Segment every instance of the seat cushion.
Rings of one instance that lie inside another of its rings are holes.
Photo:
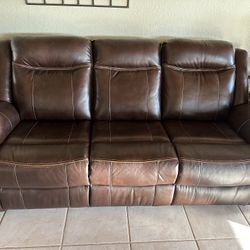
[[[171,204],[174,189],[173,185],[176,180],[178,172],[178,160],[174,149],[162,127],[160,122],[104,122],[95,122],[93,126],[91,153],[91,174],[90,179],[93,186],[92,195],[92,205],[139,205]],[[170,194],[161,196],[162,192]],[[146,197],[142,198],[144,192]]]
[[[178,184],[182,185],[193,186],[208,187],[239,186],[250,185],[250,144],[245,144],[237,145],[231,144],[229,145],[223,144],[175,144],[180,163],[180,173],[178,179]]]
[[[37,204],[42,207],[59,206],[88,206],[88,189],[89,191],[88,168],[89,141],[88,137],[90,122],[21,122],[5,142],[0,148],[0,199],[4,208],[33,208]],[[60,199],[58,195],[58,204],[53,203],[52,199],[46,203],[46,193],[52,192],[60,194]],[[34,197],[35,192],[37,200],[32,202],[30,197]],[[16,202],[22,200],[22,205]],[[80,195],[84,195],[82,199],[79,199]],[[8,192],[12,195],[5,196]]]
[[[207,144],[211,143],[220,144],[243,144],[246,142],[233,131],[227,123],[223,122],[218,122],[186,121],[170,120],[163,123],[166,130],[173,143],[203,143]]]
[[[150,121],[146,122],[140,121],[129,121],[131,122],[123,121],[114,121],[110,122],[104,121],[99,121],[94,123],[93,130],[92,143],[101,142],[99,143],[108,142],[152,142],[150,141],[159,142],[169,142],[169,139],[160,121]]]

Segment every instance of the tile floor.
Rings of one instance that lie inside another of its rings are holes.
[[[174,250],[224,250],[236,250],[241,249],[246,250],[250,249],[250,206],[174,206],[170,207],[128,207],[61,209],[25,210],[10,210],[4,213],[0,211],[0,249],[13,249],[26,250],[30,249],[45,250],[116,250],[163,250],[167,249]]]

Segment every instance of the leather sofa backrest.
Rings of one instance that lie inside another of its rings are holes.
[[[8,41],[1,41],[0,44],[0,101],[2,101],[11,102],[12,98],[11,91],[11,55],[10,42]]]
[[[98,40],[94,41],[95,81],[95,120],[158,120],[161,118],[160,101],[161,68],[160,57],[160,43],[152,40],[141,39],[139,40]]]
[[[91,90],[91,76],[92,54],[91,43],[88,39],[73,37],[18,37],[12,40],[11,45],[13,53],[13,91],[16,105],[23,120],[82,120],[91,118],[90,102]]]
[[[248,54],[246,50],[240,49],[236,49],[235,52],[236,75],[236,82],[235,95],[234,104],[235,106],[243,104],[247,104],[248,102],[249,87],[248,82]]]
[[[163,60],[162,106],[163,119],[219,120],[222,120],[226,118],[234,100],[235,82],[235,58],[233,46],[229,43],[221,41],[198,41],[183,39],[173,39],[163,44],[162,56]]]

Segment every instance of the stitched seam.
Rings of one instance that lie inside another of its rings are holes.
[[[13,129],[13,125],[11,121],[4,113],[0,112],[0,116],[1,114],[6,120],[7,118],[7,120],[9,123],[11,127],[11,129]]]
[[[72,96],[72,106],[73,120],[75,120],[75,114],[74,99],[74,94],[73,79],[73,73],[71,73],[70,81]]]
[[[112,138],[111,129],[111,122],[109,120],[109,138],[110,144],[112,142]]]
[[[22,143],[24,146],[25,142],[25,141],[28,137],[34,128],[37,126],[38,122],[39,121],[36,121],[27,133],[24,138]]]
[[[67,186],[66,187],[68,191],[68,206],[69,208],[71,204],[70,197],[70,189],[68,180],[67,165],[66,163],[65,165],[65,172],[66,184]]]
[[[183,79],[182,84],[183,84],[181,94],[180,109],[179,119],[181,119],[183,110],[183,106],[184,96],[184,90],[185,82],[184,73],[183,71],[182,76]]]
[[[109,73],[109,77],[108,88],[109,104],[108,102],[109,108],[109,119],[111,122],[112,117],[111,112],[111,73],[112,73],[110,69]]]
[[[148,75],[148,71],[145,71],[146,75],[146,79],[147,91],[147,95],[146,100],[147,104],[146,105],[147,109],[146,116],[146,122],[148,120],[149,112],[149,95],[150,89]]]
[[[203,166],[203,162],[199,162],[199,166],[198,164],[199,167],[198,178],[196,186],[199,186],[201,179],[201,169]]]
[[[110,188],[110,205],[112,205],[112,162],[110,162],[109,169],[110,184],[109,186]]]
[[[197,113],[199,113],[199,109],[200,97],[201,83],[201,77],[199,73],[198,75],[198,92],[197,107]]]
[[[107,66],[95,65],[95,69],[105,70],[109,70],[124,71],[142,71],[147,70],[145,71],[152,70],[160,70],[161,68],[156,66],[142,67],[127,68],[125,67],[117,67]]]
[[[151,131],[150,127],[147,121],[146,122],[146,127],[151,137],[151,141],[153,141],[153,135]]]
[[[99,161],[104,162],[102,161],[107,162],[112,162],[124,164],[124,163],[128,164],[141,163],[145,163],[149,162],[147,163],[153,162],[162,161],[177,160],[177,158],[165,158],[163,159],[154,159],[150,160],[150,159],[143,161],[121,161],[113,159],[95,159],[90,161],[93,162],[101,162]]]
[[[69,164],[79,162],[88,162],[88,159],[79,160],[78,159],[71,161],[67,161],[51,163],[35,163],[35,165],[40,166],[57,166],[64,165],[65,163]],[[18,163],[20,162],[6,161],[0,161],[0,164],[9,164],[16,165],[20,166],[21,165],[25,167],[25,166],[30,167],[30,165],[34,166],[34,163],[27,163],[25,162],[21,163],[23,162]]]
[[[246,123],[247,124],[250,120],[250,118],[248,119],[241,124],[238,129],[237,132],[240,133],[240,131],[243,127],[243,125],[244,127]]]
[[[171,184],[167,184],[153,185],[154,184],[150,185],[145,185],[137,186],[139,185],[122,186],[113,185],[112,187],[115,189],[124,188],[134,188],[136,189],[145,188],[149,187],[147,188],[152,188],[156,186],[159,187],[167,187],[171,186],[172,187],[177,186],[173,183],[169,183]],[[109,185],[105,185],[93,184],[92,187],[109,187]],[[179,186],[184,186],[182,185],[176,185]],[[89,186],[85,186],[83,187],[87,187]],[[194,187],[196,186],[192,186],[190,187]]]
[[[219,111],[220,105],[220,79],[218,73],[216,73],[218,84],[218,102],[217,111],[215,117],[215,121],[217,119]]]
[[[244,175],[241,180],[239,185],[243,185],[242,184],[247,176],[247,168],[245,164],[241,163],[240,162],[241,166],[243,166],[245,170],[245,171]]]
[[[24,68],[33,70],[48,71],[69,71],[78,69],[83,68],[87,68],[91,67],[91,64],[83,64],[71,67],[40,67],[28,65],[18,64],[20,63],[13,62],[13,65]]]
[[[220,132],[224,137],[224,138],[232,140],[231,139],[231,138],[226,135],[223,130],[222,131],[214,121],[212,124],[216,129],[218,132],[219,130],[219,134]]]
[[[167,64],[163,64],[163,66],[176,71],[187,72],[218,72],[225,71],[233,69],[235,69],[235,66],[234,65],[226,67],[220,68],[221,69],[207,68],[199,68],[195,69],[191,68],[183,68],[176,66]]]
[[[22,190],[19,183],[17,175],[16,166],[15,164],[14,167],[14,176],[15,174],[16,183],[18,187],[21,197],[23,203],[23,207],[26,208],[26,205],[25,204],[23,195]]]
[[[223,160],[210,160],[194,159],[190,159],[182,158],[181,156],[180,160],[185,161],[201,162],[204,163],[210,163],[212,162],[217,164],[221,164],[236,163],[250,163],[250,159],[244,160],[225,160],[227,161]]]
[[[69,144],[71,139],[74,127],[75,123],[73,121],[71,128],[68,139],[67,143]]]
[[[35,111],[35,102],[34,98],[35,100],[34,95],[35,84],[34,75],[34,71],[32,74],[32,96],[31,94],[32,98],[32,108],[35,120],[37,120],[36,112]]]

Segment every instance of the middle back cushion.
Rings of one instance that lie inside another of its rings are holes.
[[[15,101],[23,120],[87,120],[91,118],[90,101],[90,95],[91,71],[92,59],[91,42],[87,39],[75,37],[19,37],[12,40],[13,62],[13,88]]]
[[[160,82],[161,78],[160,55],[160,43],[150,40],[97,40],[94,42],[95,60],[95,120],[160,120]]]

